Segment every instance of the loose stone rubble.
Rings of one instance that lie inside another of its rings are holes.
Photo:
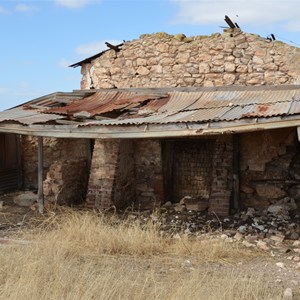
[[[286,255],[287,259],[295,263],[295,269],[300,269],[300,214],[293,200],[289,199],[284,199],[277,202],[264,209],[256,209],[251,207],[236,213],[228,217],[221,217],[216,214],[205,211],[200,211],[188,209],[185,200],[173,205],[170,201],[166,203],[156,212],[147,211],[141,212],[130,212],[129,217],[133,219],[139,219],[143,222],[152,222],[160,226],[161,233],[170,235],[174,238],[179,238],[183,236],[197,237],[206,234],[216,235],[227,242],[241,242],[246,248],[256,248],[264,251],[268,251],[272,256],[281,255]],[[284,268],[284,266],[278,266]]]
[[[168,235],[174,238],[179,238],[183,236],[197,237],[209,234],[219,238],[223,239],[227,242],[239,242],[248,248],[255,248],[270,252],[272,256],[286,254],[286,258],[290,261],[294,262],[295,269],[300,269],[300,212],[294,200],[287,197],[276,202],[265,208],[255,208],[251,207],[232,214],[226,217],[219,216],[215,213],[201,210],[199,208],[190,197],[185,197],[178,203],[167,202],[159,208],[155,210],[143,210],[139,211],[129,208],[123,211],[118,211],[118,215],[134,220],[137,219],[143,223],[151,222],[158,226],[162,235]],[[26,192],[22,194],[17,193],[12,196],[13,203],[28,210],[32,210],[34,206],[32,203],[37,201],[37,195],[31,192]],[[6,208],[6,198],[3,198],[2,207]],[[109,214],[112,208],[104,211]]]

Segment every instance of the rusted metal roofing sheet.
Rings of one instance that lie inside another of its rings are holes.
[[[141,103],[152,100],[156,100],[162,97],[158,95],[154,95],[144,94],[140,95],[136,93],[130,92],[100,92],[92,95],[79,100],[76,100],[69,103],[69,105],[63,107],[59,107],[48,110],[48,113],[54,113],[68,115],[72,115],[83,111],[87,112],[92,116],[98,115],[119,110],[126,109],[128,106],[133,107],[137,106]],[[157,106],[157,102],[153,105]]]
[[[54,121],[62,118],[61,116],[53,114],[42,114],[37,111],[28,110],[24,110],[21,108],[14,108],[16,109],[7,110],[0,113],[0,122],[17,122],[21,124],[28,125],[36,124],[41,123],[46,123],[50,121]]]
[[[222,91],[208,92],[198,93],[198,100],[196,95],[193,97],[185,96],[186,93],[178,93],[173,100],[173,94],[172,97],[172,101],[175,100],[175,102],[184,103],[186,105],[186,109],[192,110],[202,108],[209,108],[222,107],[230,105],[234,105],[235,106],[259,103],[272,103],[280,101],[300,100],[300,95],[299,91],[275,90],[277,91],[249,91]],[[191,100],[195,100],[193,104]],[[184,99],[181,102],[180,98]]]
[[[16,108],[9,110],[0,113],[0,123],[17,122],[25,125],[55,123],[62,124],[77,124],[81,126],[87,126],[108,125],[113,126],[155,124],[200,123],[239,120],[249,118],[266,118],[278,116],[287,116],[300,114],[300,86],[291,86],[259,88],[239,87],[232,87],[208,89],[203,88],[182,90],[150,89],[137,89],[78,91],[71,93],[56,93],[36,99]]]
[[[261,105],[263,104],[253,104],[242,106],[232,106],[218,107],[206,109],[189,110],[178,112],[167,112],[150,116],[143,117],[129,118],[122,120],[115,119],[107,121],[105,120],[101,121],[101,125],[131,125],[154,124],[184,123],[218,122],[219,121],[229,121],[255,117],[255,118],[262,117],[268,117],[300,114],[300,102],[291,101],[289,102],[272,103]],[[293,108],[293,113],[289,112],[292,106]]]

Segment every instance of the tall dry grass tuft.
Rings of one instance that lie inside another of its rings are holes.
[[[173,239],[160,235],[159,230],[154,224],[141,225],[139,222],[121,221],[114,217],[110,218],[90,213],[71,213],[61,218],[53,218],[38,231],[24,234],[24,239],[30,240],[30,244],[22,245],[6,245],[0,247],[0,299],[6,300],[39,299],[133,299],[187,299],[222,299],[226,300],[239,299],[243,300],[260,299],[279,299],[280,290],[270,289],[268,282],[243,274],[237,274],[233,267],[227,267],[225,272],[208,266],[207,262],[217,263],[228,262],[233,262],[237,259],[249,259],[250,256],[237,247],[218,240],[207,240]]]

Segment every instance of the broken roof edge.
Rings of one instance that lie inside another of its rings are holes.
[[[86,58],[80,61],[70,65],[67,67],[71,67],[75,68],[82,65],[82,64],[91,62],[91,61],[104,54],[104,53],[109,51],[113,49],[109,48],[107,49],[106,49],[92,56]],[[122,44],[115,45],[115,47],[119,47],[123,46],[124,43],[120,43]]]
[[[182,92],[197,92],[202,91],[206,92],[223,91],[257,91],[264,90],[262,91],[273,90],[296,90],[300,89],[300,84],[294,85],[290,84],[288,85],[267,85],[245,86],[239,85],[217,86],[211,86],[213,87],[204,86],[194,87],[196,86],[188,87],[166,87],[162,88],[158,87],[139,87],[119,88],[103,89],[105,88],[99,89],[86,89],[82,90],[74,89],[72,93],[82,93],[87,92],[85,93],[106,92],[125,92],[148,93],[156,93],[177,92],[175,91]]]
[[[67,96],[74,97],[84,97],[93,94],[97,92],[125,92],[148,93],[159,94],[163,93],[172,92],[197,92],[201,91],[205,92],[224,91],[257,91],[280,90],[300,90],[300,85],[294,85],[274,85],[252,86],[225,86],[203,87],[204,86],[196,87],[175,87],[157,88],[153,87],[145,88],[124,88],[102,89],[85,89],[81,90],[79,89],[75,89],[70,92],[63,92],[59,91],[55,92],[36,98],[30,100],[13,107],[7,109],[5,110],[10,110],[16,108],[28,105],[33,104],[40,101],[49,99],[54,100],[58,97],[63,97]]]
[[[300,115],[294,116],[275,117],[265,118],[252,118],[242,122],[237,120],[229,121],[198,123],[194,123],[166,124],[162,125],[156,124],[132,125],[111,127],[103,126],[89,126],[67,125],[34,125],[26,126],[18,124],[0,124],[0,132],[5,133],[11,133],[15,134],[36,136],[60,138],[78,138],[121,139],[163,138],[180,137],[201,137],[217,135],[242,133],[293,127],[296,128],[300,126]]]

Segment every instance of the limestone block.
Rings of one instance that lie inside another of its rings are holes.
[[[214,59],[216,60],[212,60],[213,67],[214,66],[223,66],[224,64],[224,60],[222,59]]]
[[[255,52],[255,56],[260,57],[264,57],[268,54],[267,53],[266,49],[260,48],[261,49],[257,49]]]
[[[277,82],[279,82],[281,84],[287,83],[289,79],[289,77],[287,76],[281,76],[281,78],[280,76],[278,80],[277,78]]]
[[[210,72],[210,67],[208,63],[204,62],[203,62],[199,64],[199,73],[201,73],[206,74]]]
[[[111,67],[110,70],[111,75],[115,75],[116,74],[121,73],[121,68],[117,67]]]
[[[242,57],[241,56],[240,61],[241,63],[246,65],[250,62],[251,58],[250,56],[246,55]]]
[[[166,58],[162,58],[159,62],[160,65],[165,66],[169,66],[174,64],[174,59],[169,57],[164,57]]]
[[[256,192],[260,197],[268,199],[279,199],[285,197],[287,194],[283,189],[274,185],[272,185],[265,183],[267,184],[257,184],[255,188]]]
[[[248,71],[248,66],[246,65],[241,64],[236,67],[236,72],[241,73],[247,73]]]
[[[211,55],[208,55],[210,54],[203,52],[205,53],[199,53],[198,57],[199,61],[203,62],[207,62],[211,61]]]
[[[203,82],[205,78],[205,76],[203,75],[199,76],[201,77],[196,78],[195,83],[199,84],[203,83]]]
[[[166,43],[160,43],[162,44],[158,44],[156,47],[156,50],[163,53],[167,53],[169,50],[169,45]]]
[[[189,61],[190,57],[190,54],[185,52],[179,52],[176,57],[176,62],[179,64],[185,64]]]
[[[173,72],[177,74],[181,74],[185,72],[186,70],[185,65],[181,64],[175,64],[173,67]]]
[[[224,59],[225,61],[230,62],[234,62],[236,58],[232,55],[228,55],[230,56],[226,56]]]
[[[224,84],[226,85],[230,85],[234,83],[236,78],[236,75],[234,74],[226,74],[223,76]]]
[[[107,82],[100,82],[99,87],[100,88],[108,89],[116,87],[115,86],[115,85],[111,83],[106,81]]]
[[[113,67],[112,66],[112,61],[109,59],[102,59],[100,63],[102,67],[107,68]]]
[[[234,72],[236,68],[235,64],[230,62],[225,62],[224,66],[225,68],[225,72]]]
[[[249,44],[246,42],[244,43],[242,43],[236,46],[236,49],[244,49],[248,48]]]
[[[150,72],[151,71],[147,68],[143,66],[139,66],[136,71],[137,74],[138,72],[138,75],[148,75]]]
[[[150,72],[158,73],[162,73],[163,71],[163,67],[160,65],[153,65],[150,70],[152,71]]]
[[[30,207],[34,202],[37,202],[37,194],[30,191],[25,191],[27,192],[22,193],[13,198],[14,203],[20,206],[26,207]]]
[[[110,73],[109,69],[102,67],[100,67],[95,70],[95,74],[106,75],[110,75]]]
[[[124,49],[123,48],[122,53],[124,57],[124,58],[128,59],[127,58],[135,57],[135,53],[134,49],[128,48],[129,49]]]
[[[233,56],[237,58],[239,58],[243,56],[243,50],[241,49],[234,49],[233,52]]]
[[[211,67],[211,72],[216,73],[223,73],[225,68],[224,69],[224,65],[220,65],[222,66],[215,66]]]
[[[263,57],[262,59],[260,56],[253,56],[252,60],[254,64],[256,64],[263,65],[264,63]]]
[[[270,71],[276,71],[278,70],[278,66],[276,64],[272,63],[269,63],[264,65],[264,69]]]
[[[186,70],[188,73],[193,74],[198,74],[199,72],[199,68],[198,68],[195,66],[189,66],[191,67],[187,67]]]
[[[147,60],[143,58],[137,58],[136,62],[137,64],[137,66],[146,66],[147,64]]]
[[[197,79],[193,78],[184,77],[183,81],[189,86],[191,85],[195,85],[193,84],[197,81],[195,80]]]
[[[147,61],[147,63],[149,66],[156,65],[157,65],[159,61],[158,57],[150,57]]]

